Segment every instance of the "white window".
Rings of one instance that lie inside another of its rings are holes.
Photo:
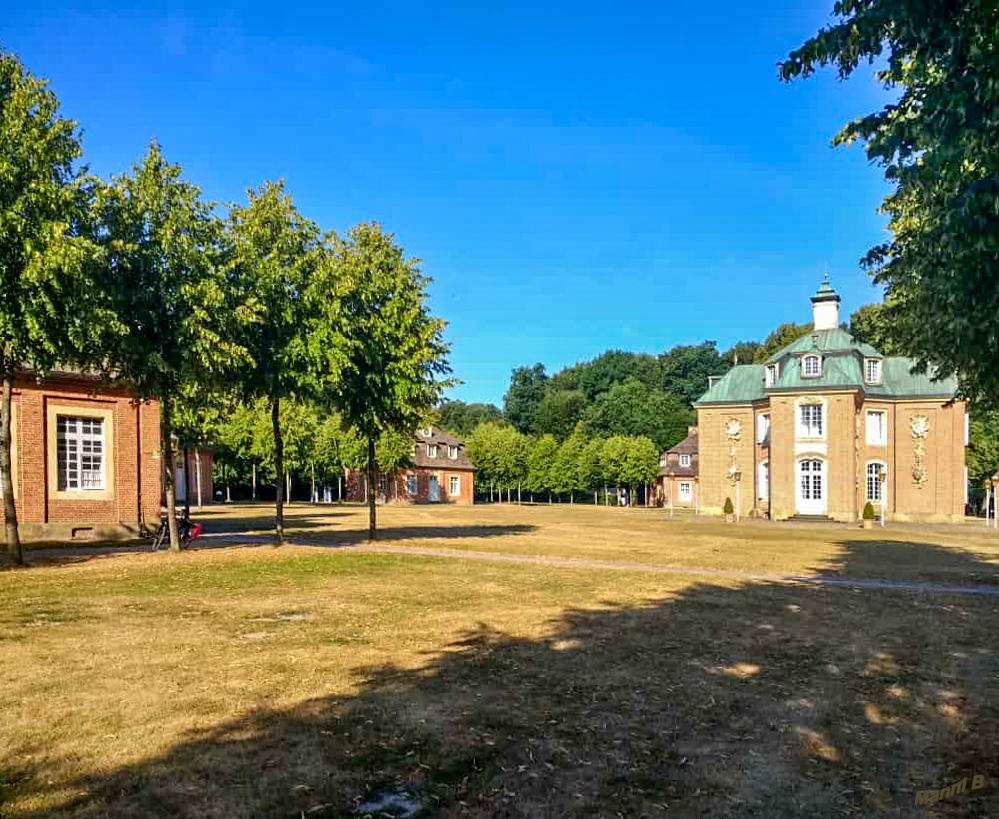
[[[438,452],[438,448],[436,444],[427,444],[427,453],[428,457],[433,459],[437,458]]]
[[[778,378],[779,370],[778,364],[774,363],[766,366],[765,385],[769,387],[773,386],[776,382]]]
[[[407,474],[406,479],[406,487],[408,495],[413,496],[417,495],[417,476],[414,474]]]
[[[802,360],[802,375],[805,377],[818,377],[821,373],[821,360],[819,356],[815,355],[805,355]]]
[[[460,476],[449,476],[449,496],[456,497],[460,495]]]
[[[97,491],[105,489],[104,464],[104,438],[103,419],[58,416],[57,425],[57,453],[58,487],[60,491],[74,490]]]
[[[866,467],[866,500],[877,505],[882,502],[884,485],[881,480],[881,474],[885,469],[884,465],[879,462],[869,462]]]
[[[870,358],[865,359],[865,382],[869,384],[880,384],[882,379],[881,372],[882,363],[880,359]]]
[[[967,447],[970,441],[970,418],[967,412],[964,415],[964,445]]]
[[[812,438],[821,438],[823,435],[823,406],[820,404],[804,404],[799,406],[799,437]]]
[[[448,446],[448,457],[453,460],[457,459],[458,453],[458,447],[454,446]]]
[[[762,461],[758,467],[758,498],[761,500],[767,500],[769,496],[769,465],[767,461]]]
[[[691,483],[685,481],[679,483],[679,489],[678,496],[681,501],[689,501],[691,498]]]
[[[770,430],[770,414],[761,414],[757,416],[757,443],[763,444],[768,442]]]
[[[666,452],[664,452],[660,455],[659,464],[661,468],[666,467],[667,463],[668,456]]]
[[[866,441],[868,445],[887,445],[887,412],[879,410],[869,410],[866,414]]]
[[[681,454],[679,457],[679,463],[681,467],[689,467],[691,463],[691,456],[688,454]]]

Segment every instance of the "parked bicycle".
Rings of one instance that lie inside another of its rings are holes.
[[[177,518],[178,533],[182,547],[187,546],[200,535],[201,525],[190,520],[185,513],[178,513]],[[161,523],[153,538],[152,547],[153,551],[169,546],[169,529],[167,513],[162,513],[161,518]]]

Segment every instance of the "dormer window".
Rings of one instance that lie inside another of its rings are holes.
[[[458,446],[448,446],[448,457],[453,460],[457,459],[458,453]]]
[[[436,444],[427,444],[427,452],[428,458],[435,459],[438,455],[438,448]]]
[[[777,363],[766,365],[765,384],[768,387],[772,387],[777,381],[779,373],[779,367]]]
[[[867,358],[865,361],[865,383],[870,384],[880,384],[882,380],[882,363],[881,359],[873,358]]]
[[[691,456],[688,454],[681,454],[679,457],[679,463],[681,467],[689,467],[691,462]]]
[[[821,358],[817,355],[805,355],[802,360],[802,377],[817,377],[821,375]]]

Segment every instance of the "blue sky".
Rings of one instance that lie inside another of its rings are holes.
[[[781,321],[809,319],[809,298],[827,265],[846,312],[880,297],[858,266],[858,259],[885,235],[876,207],[886,191],[879,169],[868,164],[860,147],[832,149],[829,140],[841,124],[884,103],[884,92],[866,75],[841,84],[830,71],[787,87],[776,80],[775,63],[830,19],[832,0],[764,3],[634,4],[456,3],[452,5],[248,3],[217,10],[176,3],[116,12],[96,4],[41,1],[7,7],[0,22],[0,44],[18,53],[34,73],[50,78],[67,114],[82,124],[87,161],[100,174],[118,173],[139,157],[152,137],[213,200],[232,201],[263,180],[284,177],[301,210],[326,228],[341,230],[368,218],[384,223],[433,278],[433,309],[448,321],[457,398],[500,402],[513,367],[542,361],[551,372],[612,347],[657,353],[675,344],[761,338]]]

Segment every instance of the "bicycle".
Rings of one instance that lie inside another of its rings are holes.
[[[196,524],[191,522],[189,518],[183,515],[178,515],[177,520],[179,538],[182,547],[186,546],[197,537],[200,527]],[[164,512],[161,516],[161,524],[153,537],[152,546],[152,552],[169,545],[169,528],[167,516]]]

